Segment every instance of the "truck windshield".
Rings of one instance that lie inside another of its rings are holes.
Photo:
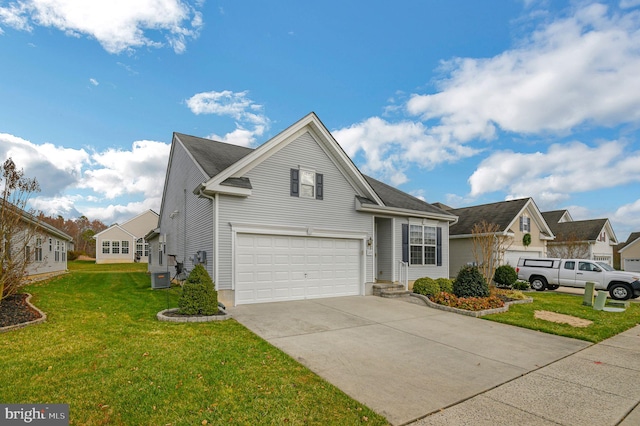
[[[608,271],[613,271],[616,270],[609,265],[609,264],[602,262],[596,262],[597,264],[605,270]]]

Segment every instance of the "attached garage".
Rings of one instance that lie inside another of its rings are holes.
[[[362,241],[357,239],[328,238],[295,236],[251,234],[238,233],[236,237],[235,260],[235,294],[236,304],[243,304],[353,295],[361,294],[361,263]]]
[[[640,272],[640,259],[624,259],[624,271],[635,272]]]
[[[542,253],[537,251],[508,251],[505,253],[504,262],[506,264],[508,264],[515,268],[517,265],[520,257],[542,257]]]

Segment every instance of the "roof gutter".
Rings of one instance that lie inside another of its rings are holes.
[[[441,214],[409,209],[404,209],[378,205],[374,206],[362,203],[359,199],[355,198],[356,210],[364,212],[373,213],[391,214],[395,215],[411,217],[417,217],[435,219],[446,221],[452,225],[458,222],[458,217],[453,215]]]

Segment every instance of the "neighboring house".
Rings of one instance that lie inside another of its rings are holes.
[[[67,251],[73,249],[73,238],[64,232],[26,212],[21,210],[23,227],[11,238],[2,236],[0,243],[0,252],[8,249],[12,256],[27,256],[27,265],[26,270],[28,279],[33,279],[45,275],[63,272],[67,270]],[[25,244],[25,238],[30,240]],[[21,253],[16,253],[17,249]]]
[[[455,209],[440,203],[434,203],[438,206],[452,214],[458,216],[458,222],[450,227],[450,271],[454,276],[463,266],[475,263],[473,248],[473,230],[475,225],[484,222],[497,225],[498,230],[494,235],[506,237],[507,244],[501,263],[516,266],[519,258],[523,256],[534,257],[542,257],[546,256],[547,243],[554,238],[553,234],[532,198],[524,198],[507,201]],[[530,234],[530,243],[525,245],[525,234]]]
[[[620,256],[620,268],[625,271],[640,272],[640,232],[634,232],[629,235],[626,242],[619,244],[617,250]]]
[[[146,236],[150,244],[149,272],[175,272],[174,265],[180,264],[190,271],[197,262],[203,264],[213,279],[221,301],[228,305],[312,298],[369,294],[373,282],[402,282],[424,277],[448,277],[449,224],[456,220],[455,216],[361,173],[315,114],[311,113],[256,149],[251,149],[174,132],[166,176],[158,228]]]
[[[612,266],[614,248],[618,243],[610,221],[606,219],[597,219],[574,221],[567,210],[557,210],[542,213],[556,238],[548,244],[548,257],[581,258],[604,262]]]
[[[121,224],[115,224],[93,236],[96,241],[96,263],[131,263],[135,262],[148,263],[149,249],[148,243],[144,240],[144,236],[151,230],[155,229],[158,225],[158,221],[159,215],[152,210],[148,210]]]

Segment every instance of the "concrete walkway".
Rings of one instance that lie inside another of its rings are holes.
[[[497,404],[508,397],[521,398],[523,404],[533,404],[541,409],[567,400],[570,395],[559,386],[566,380],[563,365],[573,370],[601,367],[595,361],[606,361],[601,344],[590,348],[587,342],[542,333],[451,313],[401,301],[369,296],[346,297],[239,306],[228,309],[238,321],[348,394],[383,415],[394,425],[431,421],[437,424],[478,424],[478,419],[461,417],[463,404],[472,404],[472,410],[479,410],[494,392]],[[633,376],[633,381],[625,381],[623,373],[630,368],[613,364],[620,369],[610,387],[625,392],[636,386],[634,395],[640,397],[638,376]],[[620,397],[609,389],[597,391],[603,399],[592,404],[594,408],[615,409],[621,417]],[[547,365],[558,377],[547,375],[558,382],[551,387],[536,374],[529,373]],[[564,358],[578,351],[582,361],[577,365]],[[636,364],[635,374],[640,374],[640,360],[635,353],[628,362]],[[514,424],[513,407],[512,412],[503,411],[510,424]],[[626,397],[624,403],[628,410],[633,400]],[[576,385],[579,390],[596,391]],[[560,365],[558,372],[550,367]],[[484,424],[497,424],[490,419]]]
[[[416,422],[411,426],[460,425],[572,425],[631,426],[640,425],[640,325],[636,327],[507,383]]]

